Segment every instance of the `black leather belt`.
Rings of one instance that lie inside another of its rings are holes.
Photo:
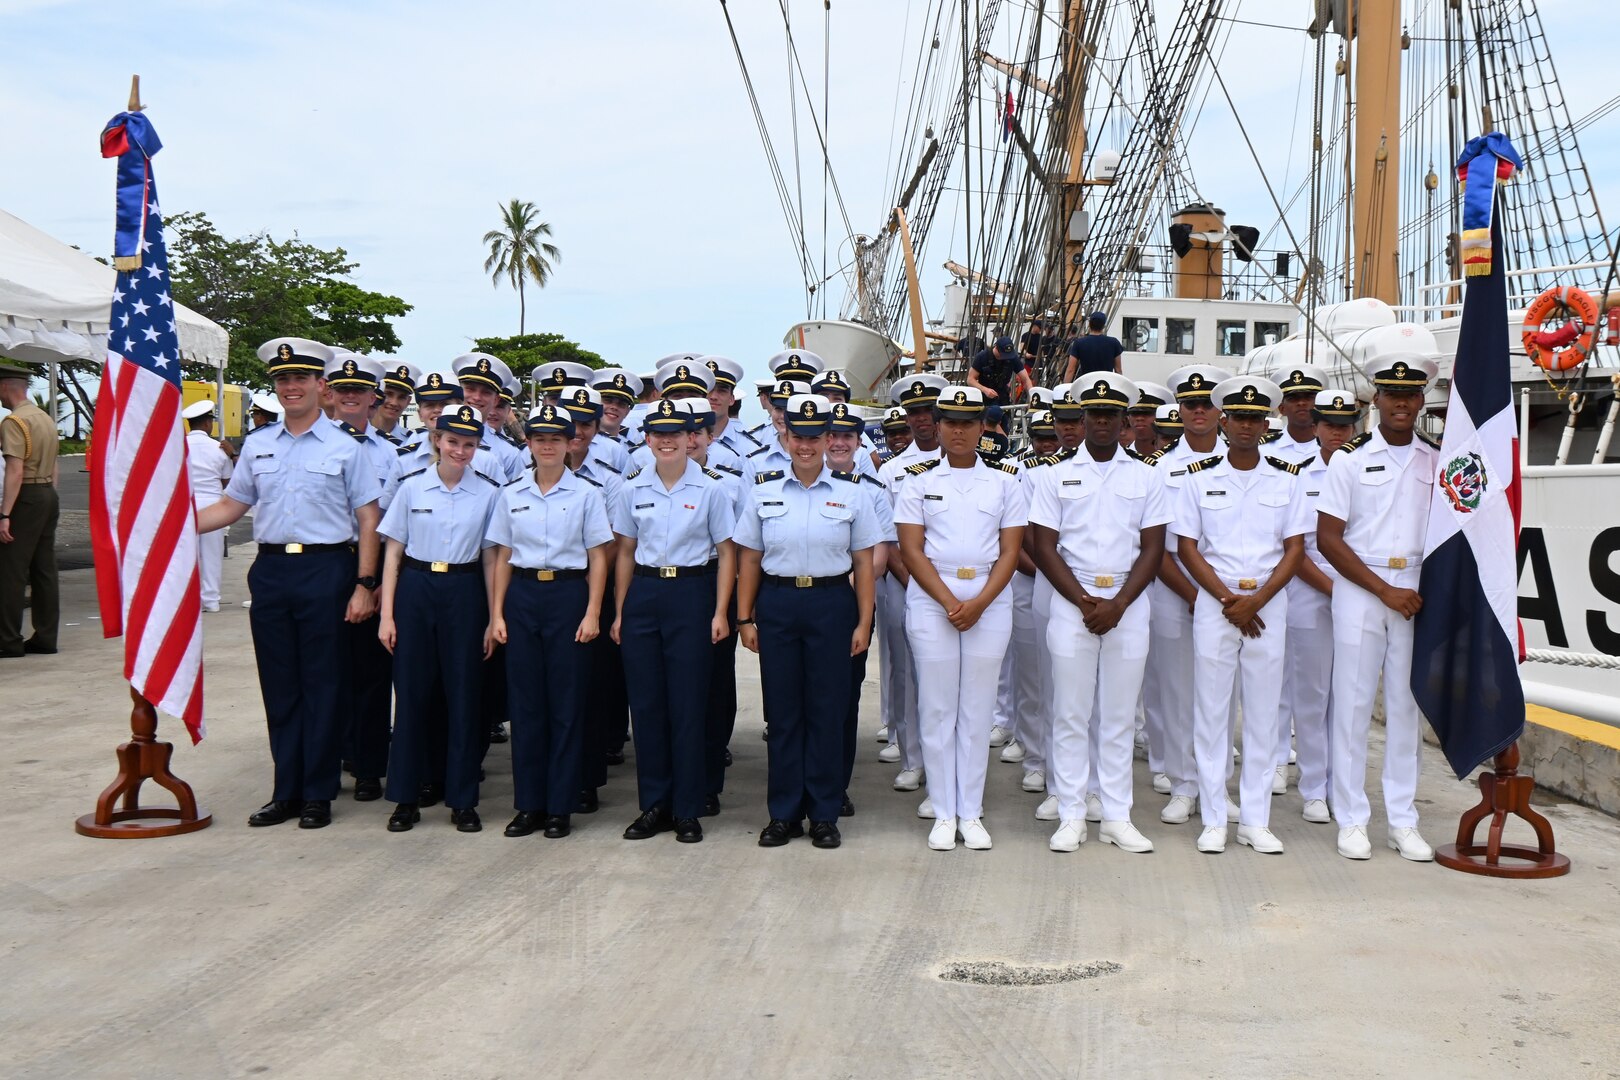
[[[403,559],[403,565],[409,568],[436,573],[445,573],[462,574],[478,572],[481,568],[481,563],[477,561],[462,563],[434,562],[425,561],[406,556]]]
[[[278,544],[259,543],[258,548],[259,554],[282,554],[293,555],[310,553],[343,551],[351,553],[356,552],[356,545],[349,543],[318,543],[302,544],[298,543]]]
[[[848,578],[847,574],[825,577],[762,575],[762,580],[766,583],[778,586],[803,589],[808,588],[819,588],[850,585]]]
[[[635,576],[669,579],[714,575],[717,571],[717,560],[705,564],[690,566],[653,566],[636,563],[634,571]]]
[[[562,569],[543,569],[520,567],[514,565],[510,570],[514,578],[544,582],[575,580],[585,578],[589,572],[585,569],[580,568]]]

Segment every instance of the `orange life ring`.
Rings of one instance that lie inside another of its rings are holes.
[[[1533,363],[1546,370],[1565,371],[1583,364],[1591,354],[1599,321],[1599,306],[1590,294],[1573,287],[1553,287],[1542,292],[1527,310],[1523,321],[1522,340],[1526,352]],[[1542,327],[1551,319],[1562,318],[1566,315],[1572,316],[1558,329],[1546,330]]]

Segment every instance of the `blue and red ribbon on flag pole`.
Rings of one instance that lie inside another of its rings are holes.
[[[102,157],[117,157],[116,221],[113,264],[118,271],[131,271],[141,268],[141,243],[144,236],[148,203],[147,190],[151,180],[150,158],[161,149],[162,143],[150,122],[139,110],[118,113],[103,129],[100,140]]]

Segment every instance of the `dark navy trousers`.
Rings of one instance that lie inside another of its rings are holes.
[[[849,704],[844,729],[843,791],[846,796],[852,782],[854,764],[857,751],[860,699],[870,649],[851,658],[851,679],[849,691]]]
[[[572,814],[584,785],[585,691],[590,674],[591,646],[575,642],[575,634],[587,608],[589,592],[587,579],[542,582],[529,578],[514,578],[509,585],[504,606],[508,638],[506,661],[515,809],[558,816]]]
[[[483,635],[488,623],[487,600],[482,573],[440,574],[407,566],[400,569],[395,595],[396,642],[393,661],[396,708],[393,737],[387,760],[386,798],[395,803],[417,803],[423,781],[440,782],[427,763],[437,756],[438,718],[444,717],[443,779],[446,805],[456,810],[477,807],[483,740],[487,732],[482,713],[481,675]]]
[[[610,571],[605,589],[600,620],[602,632],[589,646],[589,680],[587,686],[582,788],[598,789],[607,783],[607,767],[605,756],[609,750],[620,751],[628,736],[628,708],[625,684],[626,680],[620,645],[613,641],[609,632],[616,615],[613,575]]]
[[[705,743],[708,691],[713,652],[709,629],[714,613],[717,582],[713,573],[689,577],[666,579],[637,576],[631,581],[621,617],[621,641],[629,706],[632,714],[640,809],[667,807],[676,819],[700,817],[706,792]]]
[[[338,794],[349,668],[350,629],[343,616],[354,589],[357,561],[354,552],[339,550],[293,554],[259,554],[247,574],[251,595],[250,623],[275,774],[272,798],[278,801],[329,801]]]
[[[390,757],[389,747],[393,658],[378,637],[380,617],[376,615],[361,623],[345,625],[350,634],[350,668],[344,681],[348,691],[348,727],[345,751],[357,779],[379,779],[386,772]]]
[[[737,707],[735,668],[738,638],[734,629],[727,637],[713,647],[713,657],[706,710],[705,741],[706,794],[717,795],[724,790],[725,768],[725,753],[734,730]],[[730,623],[734,628],[737,613],[734,593],[728,613]]]
[[[798,589],[766,582],[761,584],[755,607],[763,701],[768,731],[768,806],[771,819],[795,821],[807,814],[811,821],[837,821],[844,791],[844,748],[852,669],[848,653],[858,613],[854,589],[845,583],[824,588]]]

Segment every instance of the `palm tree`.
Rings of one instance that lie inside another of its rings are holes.
[[[532,202],[515,199],[500,208],[502,228],[486,232],[482,240],[490,248],[483,269],[492,275],[492,283],[498,288],[504,277],[520,294],[520,335],[524,333],[526,317],[525,284],[531,280],[540,288],[549,282],[552,271],[552,261],[560,261],[560,249],[543,239],[552,235],[550,223],[538,221],[536,208]]]

